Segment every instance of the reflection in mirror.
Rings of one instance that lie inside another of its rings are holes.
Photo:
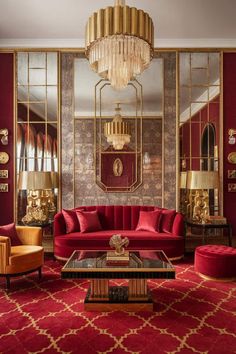
[[[147,201],[152,191],[160,206],[162,201],[162,161],[163,93],[163,59],[155,57],[148,68],[135,80],[130,82],[124,90],[119,91],[112,88],[108,82],[102,81],[91,69],[87,60],[81,57],[74,60],[74,129],[75,133],[74,140],[74,195],[75,205],[82,205],[80,200],[88,202],[89,197],[93,203],[95,197],[100,204],[108,201],[108,196],[103,192],[132,192],[132,198],[140,199],[134,195],[136,189],[141,186],[144,201],[147,194]],[[122,138],[113,128],[115,122],[119,122],[122,132]],[[122,120],[118,120],[115,109],[119,101]],[[120,141],[116,145],[116,139]],[[94,196],[93,190],[97,191]],[[117,164],[117,160],[122,162]]]
[[[55,192],[52,194],[47,192],[48,198],[45,197],[45,192],[40,184],[40,190],[36,193],[38,197],[33,209],[26,204],[30,201],[26,198],[32,191],[27,188],[27,184],[32,186],[32,181],[28,178],[38,178],[36,173],[41,172],[40,178],[41,182],[44,177],[47,182],[47,186],[45,183],[45,189],[49,187],[48,180],[48,173],[58,173],[57,139],[58,137],[58,82],[57,53],[41,52],[35,52],[23,53],[19,52],[17,55],[17,115],[16,166],[17,182],[19,182],[19,175],[23,178],[18,184],[17,195],[18,202],[17,211],[17,222],[22,224],[22,217],[25,223],[38,225],[49,222],[53,218],[53,214],[49,212],[57,208],[58,183],[52,183],[56,178],[52,177],[50,188]],[[27,174],[29,171],[36,174]]]
[[[180,53],[179,62],[180,85],[179,89],[180,95],[179,99],[180,105],[179,130],[180,144],[180,209],[188,218],[192,219],[192,213],[194,206],[194,198],[193,196],[196,191],[186,190],[188,171],[218,171],[218,150],[220,147],[220,134],[219,130],[220,124],[220,54],[212,52],[190,53]],[[218,189],[209,189],[209,214],[213,215],[218,213]]]

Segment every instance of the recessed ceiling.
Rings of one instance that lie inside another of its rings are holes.
[[[37,0],[0,0],[0,46],[31,47],[84,47],[84,42],[85,24],[90,15],[97,10],[114,4],[114,0],[90,0],[86,2],[81,0],[51,0],[47,1]],[[130,6],[134,6],[142,9],[150,14],[154,22],[155,30],[155,47],[161,47],[236,47],[236,23],[235,19],[236,9],[236,0],[147,0],[143,1],[139,0],[127,0],[126,4]]]

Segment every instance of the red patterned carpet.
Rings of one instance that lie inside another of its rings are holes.
[[[156,312],[151,313],[145,312],[133,313],[119,312],[101,313],[83,312],[83,300],[88,286],[87,282],[60,279],[61,264],[47,259],[43,273],[43,279],[39,283],[36,274],[13,281],[11,292],[5,294],[3,278],[0,283],[0,353],[79,353],[83,354],[102,353],[140,353],[151,354],[159,353],[178,354],[202,353],[217,354],[236,353],[236,283],[221,283],[205,281],[199,278],[194,272],[192,262],[184,262],[176,264],[177,280],[159,281],[150,281],[148,285],[152,288],[156,306]]]

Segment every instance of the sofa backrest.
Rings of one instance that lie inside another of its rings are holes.
[[[85,211],[92,211],[97,210],[102,227],[105,230],[133,230],[136,228],[139,218],[139,211],[146,211],[161,210],[161,208],[153,206],[130,206],[110,205],[108,206],[83,206],[73,209],[77,210],[81,209]],[[66,227],[64,218],[62,213],[60,212],[55,215],[54,222],[54,234],[55,236],[66,233]],[[183,215],[177,212],[173,220],[172,233],[180,236],[183,235],[184,230]]]

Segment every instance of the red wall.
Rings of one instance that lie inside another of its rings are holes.
[[[224,151],[224,214],[232,225],[234,234],[235,236],[236,228],[236,193],[228,192],[228,183],[236,183],[236,179],[228,179],[227,171],[230,170],[236,169],[236,164],[230,164],[227,159],[229,153],[236,151],[236,145],[228,145],[228,130],[231,128],[236,129],[236,53],[224,53],[223,82],[223,92],[224,96],[223,100],[224,104],[224,132],[223,130]]]
[[[13,157],[14,135],[13,133],[14,129],[14,75],[13,71],[14,65],[14,57],[12,53],[0,53],[0,129],[4,128],[8,128],[9,132],[9,142],[7,146],[3,146],[0,141],[0,150],[1,152],[5,151],[9,154],[10,158],[8,163],[4,165],[0,163],[0,170],[8,170],[9,178],[7,179],[0,179],[0,183],[8,183],[9,192],[4,193],[0,193],[0,225],[2,225],[13,222],[14,216],[14,206],[13,202],[14,194],[14,155]]]

